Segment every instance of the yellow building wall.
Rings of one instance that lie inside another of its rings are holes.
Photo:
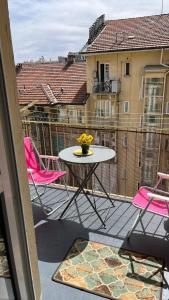
[[[118,193],[124,195],[132,196],[141,182],[141,164],[139,167],[139,155],[143,148],[142,134],[132,132],[128,132],[128,130],[141,130],[141,117],[144,113],[144,98],[142,95],[142,84],[144,76],[153,78],[154,77],[165,77],[164,72],[145,72],[144,67],[147,65],[159,65],[161,57],[161,50],[155,50],[153,51],[125,52],[91,55],[86,57],[87,63],[87,92],[90,93],[90,97],[87,102],[87,106],[86,110],[90,119],[95,115],[95,104],[98,99],[108,99],[115,103],[115,116],[116,122],[113,126],[117,126],[116,129],[122,129],[122,131],[118,131],[116,147],[117,155],[117,181]],[[97,61],[100,63],[109,64],[109,80],[120,80],[121,84],[121,89],[119,94],[105,93],[93,93],[94,77],[94,72],[97,68]],[[165,111],[166,101],[169,101],[169,73],[166,77],[166,87],[164,95],[163,112]],[[168,131],[169,125],[169,115],[167,116],[163,113],[160,117],[162,120],[161,126]],[[169,63],[169,50],[165,50],[161,62],[165,63]],[[127,77],[124,72],[124,67],[126,62],[130,62],[131,72]],[[124,113],[124,101],[129,101],[129,113]],[[124,147],[123,142],[124,137],[127,133],[128,144],[126,148]],[[163,150],[159,148],[159,152],[156,156],[164,154]],[[108,124],[104,117],[101,125]],[[161,169],[165,168],[164,163]],[[151,127],[147,130],[151,131]]]

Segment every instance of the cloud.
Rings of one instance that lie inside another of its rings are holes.
[[[104,0],[106,1],[98,0],[61,0],[63,1],[55,0],[8,0],[9,6],[11,29],[15,59],[16,63],[32,59],[36,60],[43,55],[47,59],[57,59],[58,56],[65,55],[70,51],[76,51],[80,50],[87,40],[89,28],[98,16],[104,13],[106,15],[106,19],[126,18],[136,16],[157,14],[161,14],[161,1],[157,0],[117,0]],[[164,12],[169,12],[169,0],[164,0]]]

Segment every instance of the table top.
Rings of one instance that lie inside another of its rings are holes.
[[[107,161],[115,157],[116,153],[115,151],[107,147],[102,146],[98,145],[92,145],[91,144],[90,149],[93,150],[93,154],[88,156],[78,156],[72,153],[76,150],[81,148],[79,147],[81,146],[75,146],[67,148],[66,148],[59,153],[59,158],[64,161],[67,162],[79,164],[89,164],[102,162]]]

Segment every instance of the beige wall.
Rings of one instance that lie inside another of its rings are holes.
[[[157,72],[145,72],[143,68],[147,65],[156,65],[161,63],[169,63],[169,50],[164,50],[163,57],[161,57],[161,50],[157,50],[153,51],[124,52],[93,55],[87,56],[87,92],[91,94],[87,104],[88,117],[89,115],[94,121],[96,102],[101,99],[109,99],[115,107],[115,115],[111,117],[113,119],[117,121],[112,125],[117,129],[121,129],[124,131],[118,131],[116,148],[117,152],[117,179],[118,193],[121,194],[132,196],[138,185],[142,180],[142,166],[136,167],[139,156],[143,152],[143,145],[142,134],[139,139],[139,134],[136,135],[137,142],[134,137],[134,133],[127,132],[129,129],[140,130],[140,119],[144,112],[145,100],[142,96],[142,85],[143,77],[165,77],[164,71]],[[120,80],[121,84],[121,90],[119,94],[105,93],[93,93],[93,88],[94,82],[93,73],[97,68],[97,61],[100,63],[109,63],[109,74],[110,80]],[[161,112],[162,123],[159,126],[169,132],[169,115],[162,114],[165,110],[165,102],[169,100],[169,74],[166,77],[166,86],[163,99],[163,112]],[[160,146],[153,159],[158,161],[161,165],[156,168],[162,170],[165,170],[164,162],[160,163],[160,156],[164,155],[164,151]],[[130,76],[125,76],[124,69],[125,62],[130,62],[131,72]],[[124,101],[129,101],[129,113],[124,113]],[[127,149],[123,145],[124,134],[127,134],[128,144]],[[106,118],[102,118],[102,125],[108,124]],[[150,127],[145,130],[154,130],[154,127]],[[126,179],[124,177],[126,171]]]

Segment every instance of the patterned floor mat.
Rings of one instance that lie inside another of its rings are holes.
[[[65,258],[63,262],[53,276],[53,280],[79,289],[111,299],[129,300],[146,299],[157,300],[161,299],[162,283],[162,277],[161,273],[162,261],[156,258],[134,252],[128,251],[124,249],[120,249],[102,244],[81,239],[77,239]]]
[[[9,268],[7,259],[5,245],[3,241],[0,241],[0,277],[2,277],[9,278],[10,276]]]

